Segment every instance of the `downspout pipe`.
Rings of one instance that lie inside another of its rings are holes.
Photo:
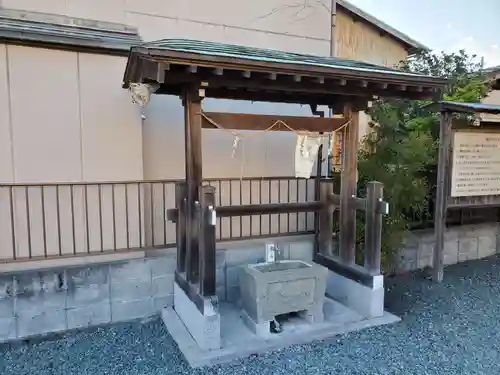
[[[330,52],[329,50],[330,57],[336,57],[336,41],[335,37],[336,31],[336,10],[337,0],[331,0],[331,8],[330,12],[331,14],[330,21],[331,19],[330,36]],[[327,177],[332,176],[333,162],[333,138],[331,132],[328,137],[328,144],[327,167]],[[330,119],[333,115],[333,111],[330,107],[329,112]]]

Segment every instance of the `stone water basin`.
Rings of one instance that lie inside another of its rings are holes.
[[[322,308],[325,296],[327,271],[324,267],[315,264],[302,261],[291,260],[268,263],[251,264],[243,267],[240,279],[241,299],[242,307],[250,319],[256,324],[273,321],[276,316],[293,312],[303,312],[305,318],[311,321],[323,321]]]
[[[293,270],[312,267],[310,265],[301,261],[281,261],[277,262],[262,264],[253,265],[253,268],[257,271],[265,273],[270,272],[282,271]]]

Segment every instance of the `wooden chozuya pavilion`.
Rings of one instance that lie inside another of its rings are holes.
[[[124,89],[148,83],[156,95],[176,95],[182,98],[185,111],[185,182],[177,186],[176,195],[177,208],[169,210],[168,218],[177,223],[177,267],[173,310],[202,351],[210,350],[220,357],[225,356],[216,350],[228,350],[221,347],[219,303],[216,296],[216,258],[215,217],[302,212],[316,212],[316,233],[314,261],[330,270],[329,276],[338,275],[352,283],[328,283],[327,292],[334,297],[336,292],[342,292],[344,303],[357,299],[383,307],[383,285],[380,267],[381,215],[388,211],[388,204],[382,200],[382,184],[375,182],[369,184],[367,198],[356,198],[358,133],[358,113],[368,108],[369,102],[379,97],[393,97],[413,100],[436,99],[445,83],[444,79],[408,73],[360,62],[189,40],[162,40],[131,48],[124,78]],[[322,174],[320,167],[317,176],[320,194],[314,202],[231,206],[215,207],[214,187],[202,186],[202,156],[201,137],[203,128],[218,128],[246,130],[302,131],[320,133],[332,132],[344,126],[347,128],[344,143],[340,195],[333,194],[333,182],[328,179],[320,179]],[[334,114],[344,115],[332,118],[316,117],[271,116],[255,114],[209,113],[202,111],[203,98],[214,98],[303,104],[310,105],[313,115],[317,115],[316,108],[320,105],[328,105]],[[366,210],[367,214],[365,265],[355,265],[356,210]],[[340,256],[332,255],[333,209],[340,209]],[[189,357],[189,348],[182,347],[181,338],[174,336],[185,355]],[[374,290],[382,288],[382,298],[373,294]],[[206,335],[216,335],[210,339],[208,345]],[[376,317],[371,313],[366,313],[366,318]],[[250,348],[242,355],[251,353],[255,350]],[[365,290],[353,288],[354,283]]]

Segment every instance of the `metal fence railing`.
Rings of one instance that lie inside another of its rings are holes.
[[[124,251],[145,248],[175,246],[175,225],[167,221],[166,210],[175,206],[175,185],[179,180],[160,180],[156,181],[142,181],[28,184],[0,184],[0,262],[9,262],[19,260],[52,258]],[[273,178],[207,179],[205,183],[216,187],[216,205],[230,205],[297,202],[315,200],[315,179],[306,180],[289,177],[271,177]],[[217,240],[238,240],[257,237],[269,237],[311,233],[314,228],[314,215],[310,213],[288,213],[290,214],[261,215],[245,217],[219,218],[217,225]]]

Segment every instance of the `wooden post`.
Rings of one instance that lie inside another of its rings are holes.
[[[379,202],[381,202],[383,197],[383,184],[376,181],[368,182],[366,197],[366,210],[365,214],[366,219],[365,226],[365,268],[370,272],[374,274],[379,274],[381,265],[381,250],[382,228],[382,215],[378,210]]]
[[[447,200],[450,186],[449,181],[450,159],[450,155],[452,128],[452,113],[444,110],[441,114],[439,141],[438,166],[436,196],[434,223],[435,247],[433,257],[433,280],[438,283],[443,280],[444,262],[444,256],[443,252],[444,242],[444,235],[446,228],[446,222]]]
[[[315,185],[314,198],[316,201],[320,199],[320,189],[322,178],[322,170],[323,146],[321,143],[318,149],[316,165],[316,174]],[[317,234],[318,234],[319,228],[319,214],[315,212],[314,217],[314,229],[316,233]],[[322,134],[324,133],[319,133]]]
[[[330,204],[330,197],[333,192],[333,180],[327,179],[323,179],[320,183],[320,199],[323,205],[318,215],[317,252],[325,256],[332,257],[333,255],[333,208]]]
[[[216,227],[215,204],[215,187],[204,185],[202,189],[200,209],[201,216],[200,225],[200,267],[199,271],[200,275],[200,294],[203,296],[214,296],[216,293]]]
[[[344,141],[342,155],[341,190],[340,194],[341,198],[340,206],[340,258],[346,264],[354,264],[356,251],[356,205],[354,197],[357,195],[357,157],[358,143],[359,121],[359,112],[353,110],[349,104],[344,111],[344,117],[351,121],[347,127],[346,134]]]
[[[198,283],[198,262],[199,258],[198,235],[198,230],[199,226],[197,222],[196,209],[196,203],[200,200],[199,191],[202,181],[202,149],[201,136],[202,130],[201,103],[201,99],[198,87],[191,87],[183,93],[185,116],[185,169],[187,192],[186,223],[186,264],[187,280],[191,283]]]
[[[186,202],[187,204],[186,195],[186,185],[184,182],[176,183],[175,189],[175,193],[176,207],[178,211],[178,214],[176,222],[176,232],[177,254],[177,272],[181,273],[185,272],[186,248]]]

